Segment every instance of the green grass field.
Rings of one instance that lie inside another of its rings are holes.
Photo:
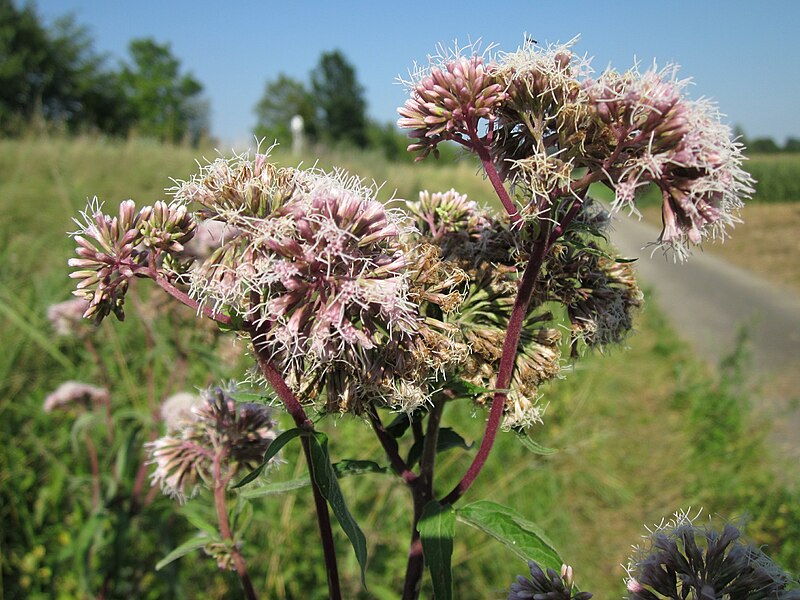
[[[105,582],[106,598],[238,598],[239,585],[234,575],[220,573],[211,559],[196,551],[156,573],[154,565],[192,533],[211,506],[203,496],[181,508],[157,493],[145,508],[133,512],[126,503],[145,441],[158,431],[152,416],[160,401],[171,393],[244,376],[244,361],[223,361],[207,345],[215,337],[182,312],[153,317],[154,296],[144,281],[129,300],[129,318],[122,324],[106,322],[92,336],[92,347],[56,337],[46,319],[46,307],[70,296],[67,261],[74,246],[64,233],[74,228],[71,219],[95,195],[110,207],[129,197],[144,204],[163,198],[171,177],[185,179],[195,170],[196,151],[135,141],[51,138],[0,141],[0,340],[0,524],[1,598],[95,598]],[[701,364],[669,328],[652,303],[642,313],[627,346],[592,356],[565,371],[567,377],[544,388],[545,423],[530,432],[535,440],[558,451],[545,457],[531,454],[509,434],[500,437],[487,466],[465,500],[488,499],[509,505],[540,525],[575,569],[577,583],[600,599],[620,597],[624,591],[622,563],[646,525],[689,505],[730,518],[750,514],[749,536],[794,573],[800,568],[800,494],[774,474],[782,467],[770,457],[741,386],[735,384],[747,360],[735,358],[721,368]],[[325,598],[325,577],[308,488],[256,500],[243,551],[263,598]],[[410,499],[400,481],[375,474],[341,480],[345,496],[367,536],[370,559],[366,592],[360,588],[357,565],[344,535],[336,535],[346,598],[396,598],[401,587],[409,529]],[[420,189],[443,190],[455,187],[478,201],[489,201],[490,191],[472,163],[395,165],[373,155],[354,152],[341,156],[322,155],[319,166],[336,164],[384,184],[381,197],[413,198]],[[524,562],[479,532],[459,524],[454,553],[455,598],[505,598],[513,577],[526,571]],[[45,414],[40,407],[46,394],[68,378],[111,386],[114,415],[113,440],[103,421],[65,412]],[[330,419],[321,426],[330,435],[333,459],[356,458],[386,463],[366,424],[349,419]],[[464,403],[453,403],[444,416],[470,442],[479,438],[486,414]],[[441,456],[441,492],[458,480],[472,453],[454,448]],[[93,506],[87,438],[96,445],[102,486],[101,502]],[[294,479],[305,468],[292,448],[284,453],[285,464],[271,475],[275,481]],[[278,153],[274,157],[284,165],[296,165],[297,159]]]

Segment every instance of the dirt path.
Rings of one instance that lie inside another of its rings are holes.
[[[714,256],[697,251],[685,264],[678,264],[656,252],[650,259],[650,250],[642,247],[657,238],[659,232],[651,226],[623,216],[617,216],[612,240],[625,256],[639,258],[636,267],[645,288],[651,289],[656,301],[679,333],[704,357],[713,365],[733,351],[738,331],[744,326],[749,336],[749,349],[753,358],[751,377],[755,392],[755,409],[773,422],[773,439],[782,452],[790,457],[800,459],[800,297],[796,293],[766,281],[756,274],[734,266]]]

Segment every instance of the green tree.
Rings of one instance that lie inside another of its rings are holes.
[[[788,152],[795,153],[800,152],[800,139],[793,137],[789,137],[786,141],[783,148],[783,152]]]
[[[368,144],[366,109],[363,87],[358,83],[355,70],[339,50],[322,54],[318,64],[311,74],[312,91],[320,116],[320,128],[323,136],[334,142],[344,141],[365,148]]]
[[[85,28],[77,25],[71,17],[61,18],[50,30],[44,26],[32,5],[17,9],[11,0],[0,0],[0,111],[0,130],[8,133],[25,126],[36,116],[48,121],[63,124],[72,129],[83,127],[97,128],[110,133],[123,132],[127,126],[127,107],[115,74],[105,68],[105,58],[94,52],[91,39]]]
[[[308,138],[314,140],[317,136],[316,112],[314,98],[303,83],[287,75],[280,73],[276,80],[266,82],[264,94],[255,108],[257,120],[255,131],[257,137],[265,139],[270,144],[274,139],[287,145],[291,140],[290,122],[293,116],[298,115],[303,118],[305,134]]]
[[[771,138],[767,137],[757,138],[748,140],[747,149],[752,153],[776,153],[780,151],[780,148],[776,142]]]
[[[159,44],[150,38],[130,41],[129,50],[133,64],[123,66],[120,77],[124,91],[132,107],[137,128],[144,135],[165,141],[178,142],[188,137],[195,143],[207,130],[208,105],[199,98],[203,86],[190,74],[180,74],[180,61],[173,56],[168,44]]]

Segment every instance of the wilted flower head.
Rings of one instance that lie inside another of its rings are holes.
[[[202,401],[192,409],[192,418],[180,421],[177,429],[147,445],[151,464],[157,465],[152,477],[153,484],[158,483],[164,493],[182,500],[195,494],[201,481],[210,484],[226,483],[243,469],[255,468],[261,461],[269,445],[276,436],[275,425],[271,418],[270,409],[264,405],[249,403],[237,404],[223,389],[217,388],[204,391]]]
[[[83,317],[89,306],[87,299],[83,297],[77,297],[66,301],[50,305],[47,310],[47,317],[56,333],[62,336],[73,336],[80,335],[86,332],[87,328],[87,323]]]
[[[560,574],[549,568],[544,572],[535,561],[529,561],[528,565],[530,570],[531,577],[518,576],[516,581],[511,587],[508,600],[588,600],[594,596],[590,592],[578,592],[574,586],[572,566],[562,565]]]
[[[432,152],[438,157],[437,145],[455,135],[477,133],[478,122],[482,119],[492,121],[496,118],[495,110],[505,97],[502,85],[498,83],[484,63],[484,58],[475,54],[464,56],[460,49],[446,51],[442,48],[438,56],[429,57],[429,67],[417,69],[409,82],[404,82],[410,90],[410,97],[398,111],[401,117],[398,121],[398,127],[411,129],[410,138],[417,140],[408,147],[409,151],[419,151],[418,161]]]
[[[77,405],[88,407],[97,404],[108,404],[110,401],[110,394],[107,389],[76,381],[68,381],[63,383],[46,397],[43,404],[43,411],[50,412],[57,410],[65,409],[72,405]]]
[[[629,577],[627,584],[630,600],[652,600],[682,598],[691,598],[700,600],[800,600],[800,589],[796,588],[797,583],[760,550],[742,541],[740,530],[727,523],[721,533],[708,526],[697,525],[687,512],[679,512],[669,521],[656,526],[645,538],[644,544],[636,548],[636,553],[627,566]]]

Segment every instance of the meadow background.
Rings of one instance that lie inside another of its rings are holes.
[[[48,306],[70,298],[73,219],[95,195],[110,214],[128,197],[142,205],[168,198],[167,189],[234,144],[214,142],[215,127],[227,124],[236,137],[280,139],[272,158],[284,166],[342,167],[380,186],[379,198],[415,199],[420,190],[457,190],[484,204],[495,197],[472,161],[446,149],[442,160],[414,164],[391,120],[403,90],[390,82],[439,40],[462,39],[473,29],[510,49],[520,42],[521,31],[509,31],[508,18],[486,18],[486,6],[466,0],[459,12],[443,4],[426,6],[426,17],[438,27],[386,27],[387,11],[378,3],[355,19],[332,3],[273,5],[268,34],[248,3],[228,7],[230,19],[216,19],[218,4],[40,0],[45,19],[32,4],[0,0],[0,600],[98,598],[239,598],[239,581],[198,549],[156,570],[165,556],[214,522],[210,499],[202,495],[182,506],[150,488],[143,444],[162,434],[158,406],[172,394],[245,377],[249,361],[228,336],[198,321],[190,311],[168,307],[146,281],[129,292],[124,323],[107,321],[81,339],[58,335],[47,317]],[[758,403],[760,382],[750,374],[746,331],[720,364],[710,364],[680,339],[645,289],[647,301],[625,346],[590,356],[542,389],[546,423],[531,430],[532,439],[555,452],[535,456],[510,435],[501,435],[486,467],[464,501],[487,499],[510,506],[541,527],[575,571],[578,584],[601,600],[621,597],[626,558],[646,526],[689,505],[746,525],[747,536],[793,574],[800,576],[800,469],[770,448],[769,424]],[[796,67],[795,2],[784,1],[779,11],[753,8],[751,3],[670,3],[683,20],[664,18],[663,6],[620,0],[613,12],[600,3],[570,3],[541,10],[528,1],[503,3],[506,10],[552,39],[568,40],[583,28],[585,48],[625,69],[636,52],[678,62],[698,78],[698,95],[713,93],[732,116],[757,132],[789,138],[743,137],[758,190],[732,240],[705,248],[795,294],[800,293],[800,141],[796,124]],[[262,598],[325,598],[325,576],[309,489],[254,497],[236,508],[236,519],[248,522],[243,552]],[[336,531],[345,598],[397,598],[405,568],[411,504],[403,484],[390,476],[372,473],[341,479],[345,498],[367,536],[369,559],[366,592],[346,537]],[[458,524],[454,556],[455,598],[504,599],[515,576],[527,572],[525,562],[480,532]],[[355,458],[386,462],[367,425],[349,417],[324,421],[334,461]],[[42,410],[46,396],[68,379],[106,386],[111,392],[110,411]],[[444,416],[472,444],[480,439],[486,413],[455,401]],[[440,493],[459,479],[475,450],[452,448],[440,456]],[[269,479],[291,488],[306,466],[290,446]],[[292,153],[287,124],[295,113],[304,116],[307,145],[301,153]],[[92,32],[74,18],[59,19],[66,7],[76,8],[98,29]],[[658,198],[643,199],[644,219],[659,222]],[[222,105],[212,105],[204,87],[209,81]],[[372,84],[362,87],[352,57]],[[378,121],[366,101],[382,101]],[[618,17],[631,13],[645,28]]]
[[[145,504],[130,501],[143,454],[142,444],[159,433],[158,404],[172,393],[244,376],[246,360],[235,356],[220,360],[220,342],[187,313],[154,313],[148,281],[133,287],[125,323],[105,322],[91,335],[91,346],[56,335],[46,317],[48,305],[68,298],[72,287],[66,263],[74,247],[65,233],[76,228],[71,221],[95,194],[110,212],[126,197],[145,204],[166,197],[164,189],[197,171],[196,160],[213,159],[216,151],[131,138],[38,133],[0,141],[0,340],[0,554],[2,598],[238,598],[239,583],[198,550],[157,571],[154,565],[211,519],[208,499],[201,496],[181,507],[157,493]],[[681,507],[695,506],[728,519],[745,518],[748,536],[791,572],[800,573],[800,495],[797,468],[772,454],[747,375],[747,347],[742,343],[720,366],[703,363],[679,338],[649,301],[625,347],[592,356],[544,390],[545,424],[531,430],[534,440],[557,451],[544,457],[531,454],[510,435],[503,435],[467,500],[489,499],[509,505],[541,526],[575,570],[579,584],[601,598],[617,598],[624,592],[622,565],[646,524]],[[325,598],[325,578],[307,488],[254,499],[244,551],[257,587],[265,598]],[[337,534],[346,598],[394,598],[401,587],[410,503],[402,483],[387,475],[368,474],[341,480],[347,501],[367,535],[370,558],[366,592],[360,588],[357,567],[345,537]],[[318,147],[309,149],[305,164],[337,165],[384,184],[380,197],[414,198],[420,189],[445,190],[453,186],[482,202],[492,197],[471,161],[394,163],[377,151]],[[525,572],[524,562],[479,532],[459,524],[454,555],[455,598],[504,598],[514,576]],[[774,210],[797,216],[800,156],[753,156],[749,164],[764,186],[744,215],[748,222],[734,238],[745,247]],[[75,411],[43,412],[44,397],[70,378],[106,386],[112,391],[112,420]],[[366,424],[348,418],[325,421],[334,459],[364,458],[386,463]],[[470,443],[481,435],[485,414],[455,402],[446,415]],[[442,455],[442,490],[459,477],[472,452],[453,449]],[[271,474],[271,481],[291,480],[303,474],[304,464],[291,449],[283,453],[286,463]],[[94,502],[88,439],[96,446],[101,498]],[[277,148],[273,158],[282,165],[295,165],[303,159]],[[783,218],[769,236],[788,235],[796,227]],[[728,249],[730,259],[747,263],[749,253]],[[760,259],[769,260],[769,249],[761,248]]]

